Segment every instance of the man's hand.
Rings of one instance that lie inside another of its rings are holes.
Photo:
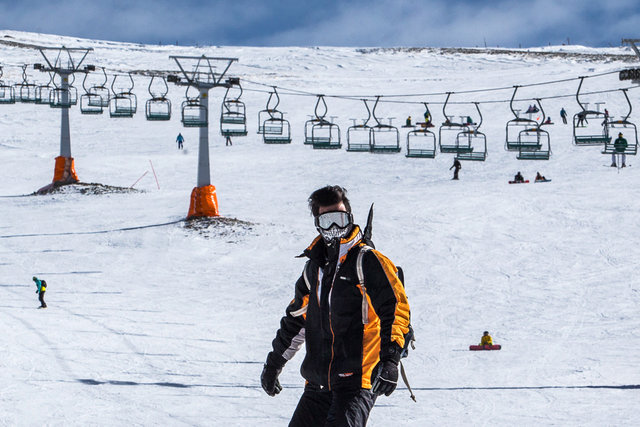
[[[261,376],[261,383],[262,387],[268,395],[273,397],[281,391],[282,387],[279,382],[278,377],[282,369],[279,369],[265,363]],[[397,377],[397,368],[396,370],[396,379]]]
[[[377,364],[372,373],[372,392],[377,395],[385,394],[387,397],[394,391],[397,385],[398,377],[398,370],[397,363],[391,359],[383,362],[382,361]]]

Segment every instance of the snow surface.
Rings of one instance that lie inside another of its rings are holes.
[[[218,131],[219,104],[224,91],[211,91],[211,169],[223,216],[240,220],[196,231],[183,223],[196,179],[197,129],[183,129],[179,117],[184,88],[170,87],[174,118],[168,123],[147,122],[143,116],[148,77],[136,76],[139,110],[133,120],[81,115],[77,107],[71,111],[72,151],[80,181],[128,187],[146,172],[135,193],[96,195],[72,193],[21,197],[50,182],[59,148],[60,113],[43,105],[0,105],[2,176],[0,194],[0,425],[171,425],[286,426],[304,386],[298,370],[304,354],[297,354],[280,375],[285,390],[273,399],[260,389],[259,373],[304,261],[295,258],[315,236],[305,197],[321,185],[337,183],[348,188],[356,219],[364,223],[369,204],[375,202],[374,240],[380,250],[404,268],[418,347],[404,363],[418,401],[413,403],[402,385],[392,396],[379,398],[370,418],[370,426],[409,425],[639,425],[640,373],[638,369],[640,284],[636,275],[640,253],[638,167],[631,157],[625,170],[612,169],[597,147],[573,147],[570,127],[559,123],[558,112],[563,105],[572,116],[578,109],[575,98],[567,97],[542,102],[556,123],[551,129],[553,155],[549,162],[523,162],[503,149],[505,124],[512,116],[506,103],[482,104],[490,155],[485,163],[463,163],[460,182],[450,181],[452,156],[440,154],[434,159],[408,159],[403,156],[316,150],[302,144],[304,124],[315,105],[314,97],[283,96],[280,106],[292,123],[293,144],[268,147],[257,134],[257,112],[265,107],[267,93],[244,91],[250,133],[227,148]],[[360,95],[430,93],[526,84],[618,70],[630,64],[619,60],[480,53],[441,53],[431,50],[383,50],[363,53],[354,48],[288,48],[146,46],[5,31],[1,40],[39,44],[94,47],[86,62],[116,70],[177,70],[168,55],[202,55],[239,57],[229,73],[242,79],[324,94]],[[36,51],[2,43],[0,53],[5,80],[20,81],[22,63],[43,62]],[[367,116],[361,102],[326,98],[344,136],[351,119]],[[519,98],[571,95],[578,85],[576,81],[521,89]],[[380,117],[422,117],[422,105],[380,104]],[[585,92],[626,87],[614,74],[585,80]],[[507,185],[518,169],[530,180],[538,170],[554,181],[546,184]],[[598,94],[614,117],[626,112],[621,93]],[[451,96],[458,101],[509,100],[510,91]],[[48,280],[47,310],[39,310],[32,275]],[[468,352],[487,329],[502,351]],[[628,50],[580,48],[581,53],[627,55]],[[475,114],[469,105],[454,105],[453,114]],[[176,133],[185,135],[185,151],[176,150]],[[432,106],[436,124],[442,122],[441,106]],[[639,90],[628,91],[637,112]],[[44,83],[44,77],[29,70],[30,78]],[[403,100],[442,102],[443,98]]]

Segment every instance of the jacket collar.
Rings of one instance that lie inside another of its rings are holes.
[[[308,247],[297,257],[307,257],[323,266],[327,259],[327,252],[328,254],[327,246],[321,235],[318,235]],[[348,235],[340,240],[339,262],[342,263],[351,249],[362,241],[362,233],[359,226],[354,224],[353,228]]]

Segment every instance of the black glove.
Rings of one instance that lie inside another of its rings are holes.
[[[372,392],[377,395],[385,394],[387,397],[394,391],[397,385],[398,377],[398,367],[396,362],[392,360],[385,360],[387,361],[382,361],[377,364],[372,373]]]
[[[261,376],[261,383],[262,387],[268,395],[273,397],[281,391],[282,387],[279,382],[278,377],[281,371],[281,368],[277,368],[268,364],[265,364]],[[396,371],[396,379],[397,377],[397,369]]]

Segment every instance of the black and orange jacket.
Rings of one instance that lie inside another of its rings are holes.
[[[319,235],[302,254],[309,258],[301,276],[295,284],[295,297],[288,306],[273,344],[273,349],[266,362],[280,368],[305,344],[306,355],[301,368],[302,375],[310,383],[332,389],[344,389],[371,388],[371,374],[378,361],[391,360],[399,361],[401,349],[404,345],[404,334],[408,332],[409,318],[409,307],[404,288],[397,275],[397,268],[386,257],[376,250],[366,251],[363,256],[363,268],[368,306],[368,323],[364,325],[362,310],[363,299],[362,288],[358,282],[357,263],[358,254],[364,245],[359,227],[355,226],[347,238],[342,239],[339,250],[331,250]]]

